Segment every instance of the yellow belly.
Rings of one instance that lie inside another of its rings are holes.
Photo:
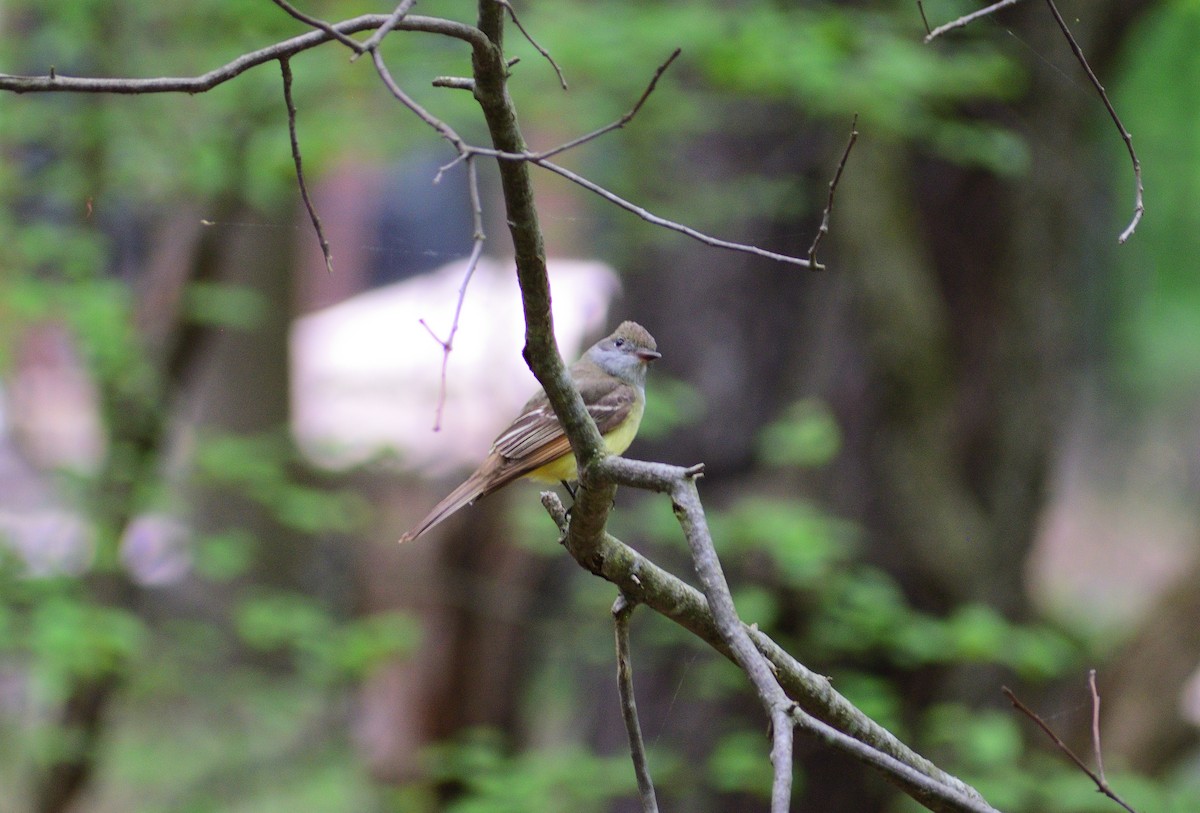
[[[630,446],[638,431],[644,410],[644,401],[634,404],[625,422],[603,437],[606,450],[612,454],[621,454]],[[561,481],[573,481],[579,479],[574,453],[568,453],[528,473],[525,477],[538,481],[550,483],[557,483]]]

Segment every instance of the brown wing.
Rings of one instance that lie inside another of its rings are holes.
[[[570,452],[569,442],[544,393],[540,393],[527,403],[522,413],[494,442],[491,452],[502,457],[506,482],[538,468]],[[619,383],[603,392],[582,392],[588,411],[603,436],[618,426],[626,419],[637,397],[633,387]]]

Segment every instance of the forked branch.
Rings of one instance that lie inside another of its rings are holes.
[[[1089,670],[1089,686],[1092,702],[1092,743],[1097,762],[1098,772],[1091,770],[1058,735],[1048,723],[1025,704],[1007,687],[1002,687],[1002,692],[1015,708],[1035,723],[1052,742],[1059,751],[1063,754],[1093,782],[1099,792],[1113,801],[1129,813],[1138,813],[1134,809],[1114,792],[1104,776],[1100,742],[1099,715],[1100,699],[1096,686],[1095,670]]]

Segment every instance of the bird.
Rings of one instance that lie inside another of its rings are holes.
[[[527,402],[516,419],[498,435],[485,459],[467,479],[436,505],[422,521],[399,539],[401,543],[415,540],[462,508],[520,478],[551,483],[578,480],[576,461],[568,439],[543,390]],[[645,408],[645,383],[649,365],[661,357],[655,339],[645,328],[635,322],[625,321],[610,335],[594,344],[569,369],[569,374],[599,430],[609,453],[620,454],[628,448],[637,434]]]

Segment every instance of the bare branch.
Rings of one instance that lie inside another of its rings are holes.
[[[573,148],[599,137],[614,130],[622,128],[632,120],[655,89],[659,79],[671,64],[681,54],[681,48],[676,48],[672,53],[656,70],[648,86],[632,108],[617,120],[588,134],[579,137],[554,148],[534,154],[539,159],[544,159]]]
[[[474,80],[467,77],[441,76],[434,78],[431,82],[431,86],[473,91],[474,87]]]
[[[161,93],[203,93],[259,65],[294,55],[330,41],[332,37],[324,31],[316,30],[242,55],[221,67],[194,77],[116,78],[71,77],[53,72],[44,76],[21,76],[0,74],[0,89],[17,93],[36,92],[64,92],[130,94]],[[400,29],[439,34],[462,40],[470,44],[476,52],[492,50],[492,45],[479,29],[463,23],[437,18],[409,16],[397,25]],[[383,15],[365,15],[332,25],[334,29],[344,34],[377,28],[389,19]]]
[[[937,37],[950,31],[964,27],[975,20],[994,13],[1006,7],[1014,5],[1021,0],[1000,0],[998,2],[963,16],[936,28],[927,34],[924,40],[927,44]],[[924,18],[923,8],[921,14]]]
[[[612,609],[614,623],[618,676],[618,684],[623,718],[626,726],[643,813],[657,813],[658,809],[653,783],[650,774],[635,701],[632,673],[632,665],[629,644],[629,630],[630,616],[637,605],[622,594],[616,600]]]
[[[811,264],[808,259],[776,253],[751,245],[732,242],[710,236],[692,228],[656,215],[597,184],[567,169],[549,161],[519,156],[523,159],[557,174],[598,195],[611,203],[632,213],[650,223],[681,233],[709,246],[751,254],[773,260],[816,270],[823,270],[824,266]],[[506,155],[500,155],[505,160],[514,160],[514,158]]]
[[[309,194],[303,171],[301,154],[296,127],[296,110],[292,93],[292,84],[293,78],[288,56],[279,59],[283,81],[283,89],[287,114],[290,144],[301,196],[310,217],[322,251],[328,274],[333,272],[331,249],[323,230],[321,221]]]
[[[921,795],[913,794],[921,803],[932,809],[942,809],[972,813],[997,813],[997,811],[981,799],[967,796],[890,755],[878,750],[806,713],[797,706],[793,711],[793,718],[801,730],[832,748],[842,751],[889,776],[901,778]]]
[[[1082,50],[1073,36],[1053,0],[1046,1],[1061,31],[1066,38],[1074,54],[1101,98],[1103,103],[1125,143],[1132,162],[1135,180],[1135,208],[1132,220],[1118,238],[1119,243],[1124,243],[1132,236],[1144,213],[1143,186],[1140,163],[1133,146],[1131,135],[1124,126],[1109,99],[1105,90],[1084,56]]]
[[[435,414],[434,431],[440,431],[448,386],[448,366],[455,336],[459,328],[461,315],[468,287],[481,257],[485,241],[485,236],[482,223],[482,208],[476,168],[472,157],[468,156],[466,162],[474,229],[472,250],[468,259],[462,282],[459,288],[451,327],[445,340],[440,339],[424,319],[418,321],[442,348],[443,352],[439,392]]]
[[[1122,807],[1129,813],[1138,813],[1112,791],[1107,782],[1088,767],[1063,741],[1043,719],[1017,698],[1013,692],[1006,687],[1002,687],[1001,691],[1015,708],[1034,722],[1052,741],[1058,750],[1071,760],[1075,765],[1093,781],[1099,792],[1106,796]],[[1094,715],[1098,709],[1098,705],[1094,710]],[[1098,733],[1096,741],[1098,748]]]
[[[1100,698],[1097,687],[1095,669],[1090,669],[1088,675],[1088,683],[1093,702],[1092,711],[1092,735],[1094,754],[1100,779],[1106,783],[1103,761],[1100,734]]]
[[[996,813],[972,788],[921,757],[839,695],[824,676],[814,674],[757,628],[744,627],[756,647],[768,658],[781,686],[812,718],[802,718],[790,710],[799,727],[831,746],[846,752],[879,770],[887,779],[932,810],[949,812]],[[589,491],[582,488],[569,522],[567,513],[556,493],[543,492],[542,503],[562,533],[560,541],[583,567],[616,585],[629,599],[644,604],[685,628],[731,659],[732,655],[716,624],[704,595],[615,538],[602,532],[596,544],[571,538],[581,517],[581,502]],[[701,466],[687,468],[607,456],[594,465],[592,475],[610,477],[621,484],[670,494],[675,481],[697,477]]]
[[[376,68],[385,85],[394,97],[452,144],[459,154],[459,161],[472,153],[487,154],[487,151],[471,147],[447,124],[430,113],[401,89],[388,70],[378,49],[372,49],[371,54]]]
[[[273,0],[274,3],[294,18],[326,33],[356,52],[361,52],[363,46],[355,40],[340,31],[328,22],[308,15],[292,6],[287,0]]]
[[[774,774],[771,808],[772,813],[787,813],[790,806],[792,779],[792,732],[791,711],[793,704],[778,682],[767,660],[754,645],[738,615],[714,547],[694,476],[674,480],[670,493],[674,511],[690,547],[694,566],[719,631],[738,665],[748,675],[773,726],[773,741],[771,756]]]
[[[829,231],[830,218],[834,202],[835,192],[848,158],[858,136],[858,132],[856,128],[858,116],[857,112],[853,117],[850,136],[837,167],[833,178],[829,184],[828,198],[823,213],[821,223],[808,252],[808,260],[811,267],[818,267],[816,259],[816,251],[821,240]]]
[[[531,45],[548,61],[553,68],[559,80],[562,89],[567,90],[568,86],[562,71],[548,51],[539,44],[522,24],[509,0],[493,0],[507,10],[513,22]]]
[[[379,27],[372,36],[367,39],[362,45],[362,51],[375,51],[385,36],[398,26],[415,4],[416,0],[402,0],[395,9]],[[362,52],[352,57],[351,61],[355,61]]]

